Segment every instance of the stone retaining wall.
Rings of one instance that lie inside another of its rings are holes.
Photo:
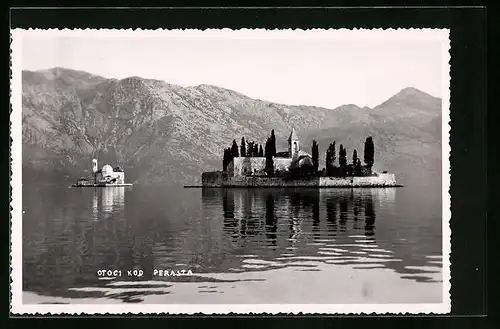
[[[228,175],[223,172],[219,171],[214,171],[216,172],[206,172],[202,173],[202,186],[207,187],[221,187],[227,180],[227,176]]]
[[[228,175],[236,177],[243,176],[247,173],[263,174],[265,169],[266,157],[237,157],[228,165],[227,169]],[[273,165],[275,171],[287,172],[292,162],[292,158],[283,158],[273,157]]]
[[[228,180],[227,182],[223,183],[223,187],[319,187],[319,178],[316,178],[308,180],[284,180],[280,178],[268,177],[253,177],[242,177]]]
[[[379,174],[378,176],[356,177],[348,178],[326,177],[321,177],[319,183],[320,187],[371,187],[384,186],[396,186],[397,184],[394,174]]]
[[[222,172],[208,172],[202,174],[202,186],[205,187],[289,187],[385,187],[398,186],[394,174],[378,174],[378,176],[360,177],[348,177],[344,178],[334,177],[325,177],[296,180],[287,180],[275,177],[249,176],[231,177]]]

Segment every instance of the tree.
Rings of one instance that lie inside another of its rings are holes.
[[[265,172],[270,176],[272,176],[274,173],[274,167],[272,151],[273,151],[272,146],[272,140],[273,139],[269,138],[268,139],[265,146],[265,154],[266,158],[265,165]]]
[[[264,157],[264,153],[261,143],[259,146],[259,155],[257,156],[261,157]]]
[[[356,162],[355,169],[355,174],[358,176],[362,176],[362,168],[360,159],[358,158]]]
[[[374,145],[372,137],[371,136],[366,138],[364,149],[364,161],[370,172],[372,168],[374,163]]]
[[[274,129],[272,129],[271,134],[271,146],[270,151],[272,155],[272,156],[276,156],[277,151],[276,150],[276,141],[275,136]]]
[[[227,167],[230,162],[230,157],[231,149],[224,149],[223,160],[223,171],[226,171]]]
[[[331,163],[332,161],[331,148],[329,147],[326,152],[326,156],[325,163],[326,174],[327,176],[331,176]]]
[[[245,154],[249,157],[253,157],[253,141],[248,141],[250,142],[247,142],[246,151],[247,153]]]
[[[331,143],[330,143],[327,150],[326,162],[325,169],[326,167],[327,174],[328,176],[332,176],[334,171],[334,165],[336,157],[335,152],[335,142]]]
[[[223,171],[226,171],[227,156],[227,152],[226,149],[224,149],[223,154],[223,159],[222,164],[223,164],[222,168],[223,166]]]
[[[358,161],[357,150],[355,149],[353,150],[352,163],[352,176],[357,175],[356,168],[356,166]]]
[[[313,173],[314,172],[315,174],[318,170],[319,166],[319,152],[318,145],[316,141],[317,140],[313,140],[312,151]]]
[[[339,154],[339,165],[341,169],[343,175],[345,175],[345,173],[347,165],[347,161],[346,150],[344,149],[342,144],[340,145]]]
[[[242,137],[241,142],[240,151],[241,149],[241,157],[246,157],[246,145],[244,137]]]
[[[334,140],[334,142],[330,144],[331,148],[331,158],[332,168],[335,163],[336,159],[336,143]]]
[[[257,142],[256,144],[255,142],[253,146],[254,150],[253,151],[254,157],[258,157],[259,155],[259,150]]]
[[[233,158],[238,157],[239,157],[238,147],[236,142],[237,141],[233,140],[232,147],[231,146],[232,156]]]

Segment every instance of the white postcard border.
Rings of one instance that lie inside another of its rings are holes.
[[[451,275],[450,271],[451,235],[450,221],[451,215],[450,178],[450,64],[450,42],[448,29],[337,29],[317,29],[301,30],[297,29],[275,30],[267,30],[266,36],[270,37],[317,38],[325,38],[334,36],[338,38],[352,38],[363,37],[363,31],[370,31],[370,38],[388,38],[402,35],[415,38],[432,36],[442,42],[442,181],[442,213],[443,219],[442,228],[443,282],[442,303],[434,304],[262,304],[88,304],[23,304],[22,279],[22,55],[22,37],[26,35],[45,34],[70,35],[103,35],[117,37],[125,37],[134,34],[144,36],[152,36],[167,33],[184,37],[198,37],[202,34],[206,37],[226,37],[232,33],[238,32],[238,37],[251,38],[253,29],[232,30],[228,29],[188,30],[147,30],[133,29],[121,30],[99,29],[46,29],[13,29],[11,33],[11,102],[12,110],[10,117],[11,155],[12,159],[11,168],[11,247],[10,251],[11,261],[11,313],[16,315],[65,314],[79,315],[88,314],[224,314],[232,313],[239,314],[259,313],[264,314],[430,314],[442,314],[451,312],[450,283]],[[437,31],[442,33],[422,34],[423,31]]]

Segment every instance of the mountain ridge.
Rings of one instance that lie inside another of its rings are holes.
[[[241,92],[228,88],[206,83],[184,86],[169,83],[164,80],[150,78],[146,78],[138,76],[129,76],[122,78],[109,78],[96,74],[81,70],[71,69],[57,66],[49,69],[31,70],[23,70],[22,73],[40,73],[57,71],[55,72],[64,72],[71,75],[79,74],[84,75],[91,76],[98,79],[119,81],[136,78],[145,81],[154,81],[181,88],[190,88],[197,89],[207,87],[226,91],[238,94],[251,99],[286,106],[298,106],[317,107],[334,110],[340,107],[351,105],[366,109],[374,109],[382,105],[383,103],[396,96],[404,94],[411,95],[419,94],[436,99],[442,99],[432,95],[415,87],[409,86],[403,88],[390,97],[385,101],[373,107],[367,106],[362,106],[352,103],[343,104],[335,107],[327,107],[309,104],[291,104],[275,102],[257,98],[253,98]]]
[[[100,163],[120,164],[127,171],[127,180],[137,183],[193,183],[198,181],[202,171],[221,168],[222,152],[234,139],[238,142],[243,137],[263,144],[272,129],[276,131],[278,148],[286,148],[286,139],[293,126],[301,136],[306,136],[303,144],[306,149],[313,138],[321,138],[324,144],[327,139],[340,141],[365,138],[367,134],[374,134],[375,142],[379,141],[384,157],[394,150],[395,140],[402,140],[413,145],[417,139],[424,143],[431,143],[434,150],[441,147],[437,129],[441,112],[439,99],[416,89],[406,88],[373,109],[349,104],[330,109],[316,106],[288,105],[253,99],[236,91],[207,84],[185,87],[171,84],[160,80],[129,77],[122,79],[108,79],[82,71],[54,67],[55,74],[49,75],[46,71],[23,71],[23,178],[55,182],[72,180],[88,173],[91,157],[98,157]]]

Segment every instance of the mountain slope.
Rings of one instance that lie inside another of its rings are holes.
[[[354,149],[358,150],[358,155],[363,161],[364,141],[367,136],[373,136],[375,145],[375,161],[374,168],[379,171],[387,170],[395,174],[401,184],[421,185],[436,184],[441,184],[441,159],[442,155],[441,140],[441,100],[418,90],[414,88],[406,88],[370,111],[371,124],[363,124],[343,125],[310,132],[305,143],[312,143],[313,138],[319,142],[320,154],[324,154],[329,143],[336,140],[337,150],[340,144],[347,148],[348,159],[352,159],[352,153]]]
[[[344,140],[361,140],[371,133],[377,145],[382,145],[390,152],[399,133],[405,134],[398,147],[415,140],[426,140],[434,151],[441,148],[435,130],[441,114],[439,100],[425,94],[402,92],[374,109],[347,105],[334,109],[306,106],[290,106],[252,99],[237,92],[214,86],[204,85],[185,88],[160,81],[132,77],[120,80],[105,78],[67,69],[56,68],[48,71],[23,72],[23,180],[29,181],[59,183],[73,180],[89,172],[91,158],[98,157],[100,167],[106,163],[121,165],[126,171],[127,180],[137,183],[198,183],[202,171],[220,169],[222,160],[222,152],[235,138],[239,144],[241,137],[264,144],[271,130],[275,129],[279,149],[285,149],[287,137],[292,126],[305,139],[302,148],[309,149],[312,138]]]

